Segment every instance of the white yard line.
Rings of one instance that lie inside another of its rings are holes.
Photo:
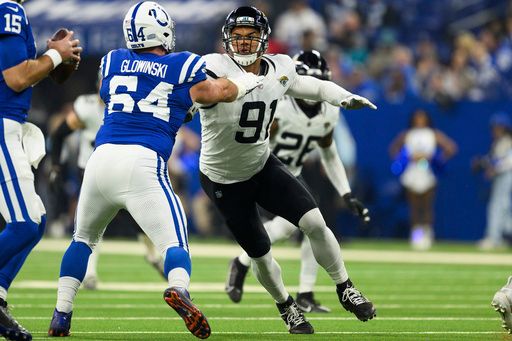
[[[504,332],[496,331],[315,331],[315,334],[332,335],[411,335],[497,335],[501,334],[506,335]],[[99,335],[110,334],[120,335],[129,334],[146,334],[150,335],[183,334],[189,335],[191,332],[179,331],[135,331],[132,330],[128,331],[73,331],[72,335],[88,335],[101,334]],[[262,331],[252,332],[246,331],[242,332],[214,331],[211,335],[291,335],[287,332],[282,332]],[[35,332],[34,335],[45,335],[48,333]]]
[[[119,309],[167,309],[168,307],[164,304],[112,304],[103,304],[83,303],[77,305],[81,309],[110,309],[114,310]],[[425,310],[426,309],[445,310],[458,309],[464,310],[471,309],[490,309],[490,304],[421,304],[421,309]],[[233,310],[253,308],[275,308],[275,304],[200,304],[201,308],[220,309],[228,309]],[[412,304],[378,304],[377,308],[386,309],[418,309],[418,303]],[[53,308],[55,304],[13,304],[12,306],[19,309],[46,308]]]
[[[107,291],[146,292],[162,292],[167,288],[166,284],[163,280],[159,282],[99,282],[98,286],[98,290]],[[464,287],[447,285],[445,286],[436,285],[427,287],[429,293],[435,292],[446,293],[446,298],[457,293],[469,295],[470,293],[475,294],[481,293],[486,295],[490,294],[489,287],[483,286],[474,286],[466,288]],[[220,282],[196,282],[192,281],[190,288],[191,295],[205,293],[223,293],[225,284]],[[21,280],[16,282],[15,289],[57,289],[57,281]],[[405,293],[423,295],[426,289],[424,285],[415,287],[411,286],[405,286],[398,288],[394,284],[391,288],[380,287],[372,289],[372,293],[396,293],[399,291]],[[259,284],[244,285],[244,293],[259,294],[267,294],[266,290]],[[334,287],[331,285],[317,285],[314,292],[334,292]],[[298,286],[287,286],[288,292],[298,292]],[[25,294],[19,294],[22,298]]]
[[[499,318],[473,317],[377,317],[377,321],[497,321]],[[109,321],[140,321],[138,320],[153,321],[183,320],[181,317],[149,317],[145,316],[133,317],[105,317],[73,317],[73,321],[79,320],[88,321],[108,320]],[[214,316],[208,316],[208,320],[246,321],[281,321],[281,317],[236,317]],[[354,317],[313,317],[309,315],[307,320],[328,321],[356,321]],[[48,320],[49,317],[33,316],[19,318],[23,320]]]
[[[495,254],[460,252],[429,252],[409,251],[387,250],[342,250],[345,261],[360,262],[401,263],[457,264],[503,265],[508,265],[512,264],[512,255],[508,254]],[[192,257],[224,258],[228,258],[237,256],[241,250],[235,243],[231,244],[215,244],[191,243],[190,248]],[[119,254],[144,255],[144,248],[142,244],[134,241],[102,241],[101,253],[108,254]],[[36,246],[36,250],[43,251],[55,251],[64,252],[69,244],[69,240],[62,240],[44,239]],[[297,260],[301,257],[299,248],[278,246],[273,248],[273,255],[278,259],[286,259]]]

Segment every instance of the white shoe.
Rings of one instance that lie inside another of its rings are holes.
[[[496,292],[491,303],[495,310],[500,314],[502,321],[502,326],[508,333],[512,334],[512,314],[511,310],[512,284],[512,276],[510,276],[505,286]]]
[[[505,245],[501,242],[494,241],[493,239],[489,238],[483,238],[485,239],[481,239],[477,244],[478,248],[481,250],[486,251],[490,251],[503,248],[504,246]]]
[[[89,290],[96,290],[97,288],[98,283],[98,279],[96,275],[87,275],[82,282],[83,288]]]
[[[410,242],[413,249],[419,251],[424,251],[429,250],[432,246],[433,241],[432,230],[422,226],[413,228],[411,234],[411,238]]]

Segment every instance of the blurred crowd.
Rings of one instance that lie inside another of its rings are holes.
[[[316,49],[327,54],[334,80],[349,89],[374,101],[383,100],[393,103],[400,103],[408,99],[417,97],[444,105],[463,99],[478,101],[501,99],[512,96],[512,5],[504,1],[434,1],[411,0],[404,1],[382,0],[334,0],[316,1],[295,0],[288,1],[284,11],[276,16],[266,1],[255,1],[254,4],[268,11],[273,27],[271,51],[292,54],[302,49]]]

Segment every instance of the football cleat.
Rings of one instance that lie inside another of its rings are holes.
[[[332,311],[328,307],[322,306],[319,302],[315,300],[313,292],[305,292],[297,294],[296,303],[299,308],[302,312],[307,313],[311,312],[320,313],[328,313]]]
[[[295,302],[291,296],[289,296],[288,300],[281,304],[276,302],[276,305],[281,315],[281,317],[285,322],[290,334],[313,334],[314,330],[311,324],[307,320],[304,315]]]
[[[172,287],[165,290],[164,295],[164,299],[168,305],[176,311],[184,321],[187,328],[193,335],[201,339],[205,339],[209,337],[212,332],[206,317],[193,303],[187,290],[183,288],[176,287]]]
[[[0,335],[8,340],[17,341],[28,341],[32,340],[32,335],[17,322],[11,315],[8,310],[6,301],[0,298]]]
[[[372,303],[364,297],[362,293],[354,287],[350,280],[347,286],[342,292],[338,287],[336,291],[338,295],[339,300],[342,305],[346,310],[351,312],[356,315],[357,318],[362,321],[365,322],[372,318],[376,316],[376,310]]]
[[[230,262],[229,267],[227,280],[225,288],[225,291],[231,300],[235,303],[239,303],[242,299],[243,289],[244,282],[249,268],[241,263],[237,256]]]
[[[57,337],[63,337],[70,336],[70,332],[72,316],[72,312],[66,313],[60,312],[55,308],[48,332],[48,336]]]
[[[500,314],[502,321],[502,326],[508,333],[512,334],[512,318],[511,305],[512,305],[510,297],[512,296],[512,276],[510,276],[506,285],[498,291],[495,294],[491,303],[494,309]]]

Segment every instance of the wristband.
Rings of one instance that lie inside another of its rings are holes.
[[[59,52],[55,49],[49,49],[43,54],[49,57],[52,61],[53,65],[53,69],[54,69],[59,65],[62,63],[62,57]]]

